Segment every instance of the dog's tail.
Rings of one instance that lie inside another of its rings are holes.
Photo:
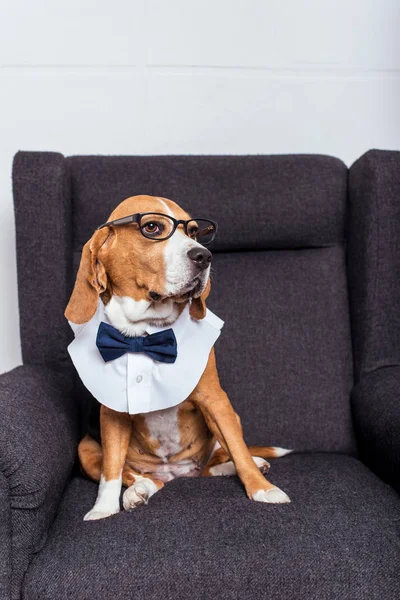
[[[269,446],[271,447],[255,446],[248,446],[248,451],[249,449],[251,455],[254,456],[266,459],[271,458],[277,458],[282,457],[293,452],[293,450],[279,447]]]

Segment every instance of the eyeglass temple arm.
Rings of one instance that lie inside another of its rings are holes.
[[[127,224],[133,222],[138,222],[138,216],[136,213],[135,215],[131,215],[126,217],[124,217],[111,221],[105,223],[99,226],[97,229],[98,230],[107,226]]]

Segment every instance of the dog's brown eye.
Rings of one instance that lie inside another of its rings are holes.
[[[142,227],[142,231],[144,235],[150,238],[158,238],[162,237],[165,232],[165,228],[162,222],[150,221],[149,222],[143,225]]]
[[[194,238],[196,238],[197,235],[199,230],[198,226],[193,226],[195,225],[188,227],[188,233],[189,237]]]
[[[187,227],[186,231],[188,236],[203,245],[207,245],[208,243],[212,242],[215,236],[216,232],[216,224],[211,221],[203,219],[194,219],[187,222]]]
[[[159,228],[157,224],[152,222],[145,225],[144,228],[147,233],[153,234],[158,232],[159,230]]]
[[[149,213],[142,216],[139,224],[141,233],[147,238],[160,240],[167,239],[172,234],[174,225],[174,220],[167,215],[159,214],[153,214]]]

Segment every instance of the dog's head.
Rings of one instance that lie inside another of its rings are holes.
[[[205,315],[205,302],[210,290],[210,273],[211,253],[200,241],[208,242],[215,236],[216,225],[210,221],[193,219],[173,201],[162,198],[146,196],[135,196],[124,200],[111,214],[108,222],[97,229],[89,241],[84,246],[74,289],[65,312],[67,319],[76,324],[86,323],[93,317],[100,296],[106,306],[106,312],[114,326],[128,334],[139,335],[138,323],[170,324],[176,319],[185,304],[191,300],[190,312],[193,318],[202,319]]]

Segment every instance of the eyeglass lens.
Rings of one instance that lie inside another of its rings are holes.
[[[174,220],[166,215],[162,215],[154,213],[150,213],[142,216],[140,222],[140,228],[143,235],[150,239],[156,239],[160,240],[168,238],[172,233],[175,227]],[[192,219],[187,224],[186,231],[188,236],[202,244],[207,244],[211,242],[215,235],[215,226],[211,221],[200,219]]]
[[[146,214],[141,217],[140,224],[141,231],[145,237],[152,239],[162,239],[166,238],[170,235],[174,228],[174,221],[165,215],[153,214]]]
[[[209,244],[213,239],[215,235],[215,225],[211,222],[207,220],[197,219],[188,222],[187,227],[187,231],[189,236],[199,242],[200,244],[205,245]]]

